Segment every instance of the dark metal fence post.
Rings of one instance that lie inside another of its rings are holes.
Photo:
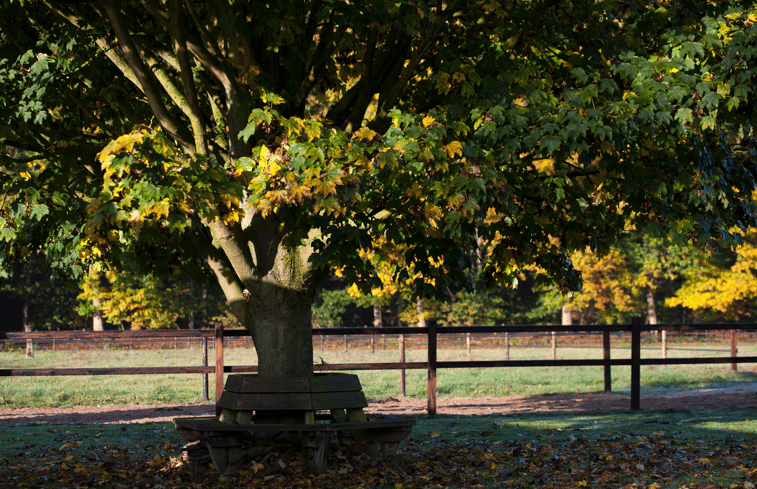
[[[427,386],[428,406],[428,416],[436,416],[437,400],[437,391],[436,387],[437,371],[437,329],[435,320],[427,320],[428,334],[428,352],[427,356],[428,366],[428,382]]]
[[[208,367],[208,346],[207,337],[203,336],[202,339],[202,357],[203,355],[202,364],[204,367]],[[203,399],[208,402],[209,399],[209,382],[208,373],[203,373]]]
[[[218,404],[220,400],[224,384],[224,365],[223,324],[219,322],[215,322],[215,340],[214,344],[215,350],[215,389],[216,393],[215,397],[216,409],[216,415],[221,415],[221,408]]]
[[[605,360],[604,369],[604,392],[612,392],[611,365],[610,361],[611,357],[610,336],[610,331],[603,331],[603,359]]]
[[[404,333],[399,335],[399,340],[400,362],[404,364],[406,360],[405,349],[405,337]],[[406,396],[406,371],[403,367],[400,371],[400,390],[402,397]]]
[[[730,347],[731,357],[735,359],[738,351],[737,347],[736,330],[730,330]],[[731,363],[731,371],[737,371],[737,365],[739,364],[735,363]]]
[[[640,357],[641,343],[640,336],[642,321],[642,317],[633,317],[631,325],[631,410],[640,410]]]

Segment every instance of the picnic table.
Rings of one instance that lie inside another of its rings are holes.
[[[284,434],[300,436],[302,447],[307,451],[312,468],[319,473],[325,471],[325,453],[331,443],[349,441],[362,442],[368,455],[388,460],[394,457],[400,442],[408,436],[415,422],[411,419],[395,418],[368,419],[362,409],[368,406],[357,375],[328,373],[302,378],[281,377],[275,378],[245,374],[229,375],[218,405],[222,409],[219,417],[175,418],[174,423],[180,435],[188,442],[187,447],[207,449],[216,470],[221,473],[244,462],[248,447],[263,444]]]

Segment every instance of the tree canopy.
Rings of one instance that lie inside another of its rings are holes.
[[[720,239],[731,245],[754,218],[755,156],[754,136],[757,9],[746,1],[505,1],[453,0],[445,2],[327,1],[232,2],[223,0],[55,1],[5,1],[0,12],[0,79],[1,151],[0,258],[3,267],[41,250],[58,268],[82,272],[100,261],[136,263],[160,273],[179,269],[210,270],[216,276],[233,310],[254,336],[263,374],[311,373],[310,306],[317,285],[334,266],[366,291],[381,284],[375,266],[402,249],[402,263],[388,267],[399,282],[410,280],[417,296],[438,296],[471,286],[467,270],[483,251],[482,284],[507,282],[532,263],[564,288],[579,289],[582,280],[566,254],[575,249],[607,250],[617,233],[633,225],[677,241]]]

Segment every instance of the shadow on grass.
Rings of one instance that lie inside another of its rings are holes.
[[[274,454],[248,463],[234,473],[220,476],[207,464],[191,465],[180,462],[182,441],[170,423],[118,425],[43,425],[4,427],[0,432],[0,479],[12,487],[126,487],[320,487],[324,488],[361,487],[504,487],[621,487],[633,484],[639,487],[714,486],[746,488],[757,481],[757,452],[754,439],[757,428],[757,409],[725,410],[666,410],[524,414],[473,416],[441,415],[433,418],[419,416],[411,437],[402,444],[396,461],[387,465],[337,447],[329,455],[329,472],[319,476],[309,473],[304,459]]]

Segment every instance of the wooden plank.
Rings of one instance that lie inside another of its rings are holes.
[[[227,391],[223,391],[220,398],[217,403],[218,407],[229,409],[236,409],[238,396],[239,394],[232,392]]]
[[[271,424],[235,425],[224,424],[213,417],[198,417],[196,418],[175,418],[173,423],[177,426],[197,431],[210,432],[251,432],[275,430],[282,432],[292,431],[296,432],[329,431],[364,429],[384,429],[408,427],[416,425],[416,421],[412,419],[387,419],[375,420],[353,423],[340,423],[305,425],[299,424],[275,425]]]
[[[226,381],[224,387],[224,392],[231,392],[236,393],[240,392],[240,389],[242,381],[242,374],[235,374],[226,376]]]
[[[367,401],[362,391],[354,391],[350,392],[328,392],[312,393],[312,399],[313,409],[318,410],[327,410],[343,408],[343,409],[358,408],[363,408],[368,406]]]
[[[354,374],[317,374],[314,378],[310,379],[311,391],[315,393],[324,392],[330,392],[337,391],[341,392],[350,391],[361,391],[362,389],[358,376]]]
[[[276,411],[281,410],[314,410],[311,395],[307,393],[267,393],[263,394],[257,393],[239,393],[237,398],[236,405],[236,410],[251,410],[255,411],[260,410]]]
[[[235,374],[228,376],[226,383],[225,389],[232,392],[245,393],[305,393],[310,391],[310,383],[307,377],[300,378],[286,377],[261,377],[256,374]]]

